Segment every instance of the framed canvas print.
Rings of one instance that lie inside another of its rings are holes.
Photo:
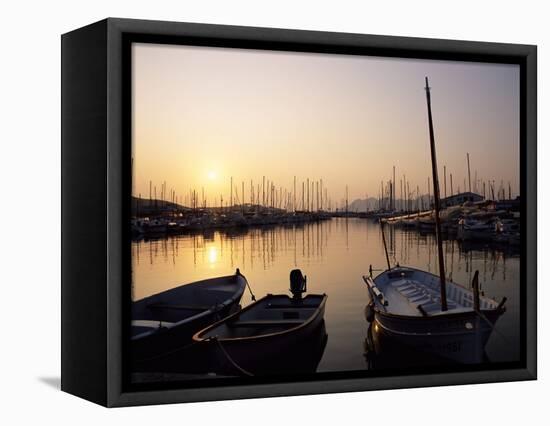
[[[107,406],[116,406],[536,379],[536,46],[117,19],[107,19],[62,36],[62,390]]]

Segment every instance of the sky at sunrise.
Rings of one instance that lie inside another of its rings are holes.
[[[472,179],[502,181],[517,196],[519,179],[519,67],[514,65],[402,59],[344,55],[283,52],[222,48],[143,44],[134,44],[132,50],[133,119],[132,130],[134,173],[133,194],[148,198],[150,180],[157,189],[159,198],[162,181],[182,197],[191,190],[204,191],[210,205],[216,205],[221,197],[229,199],[231,177],[239,191],[244,180],[248,200],[251,179],[255,188],[264,178],[292,192],[294,176],[300,189],[302,181],[322,179],[330,197],[338,203],[345,195],[345,187],[349,186],[349,199],[378,196],[381,181],[389,181],[395,165],[397,196],[403,174],[412,186],[426,192],[431,170],[424,77],[429,76],[441,188],[443,192],[443,165],[453,175],[455,191],[467,178],[466,152],[470,154]]]

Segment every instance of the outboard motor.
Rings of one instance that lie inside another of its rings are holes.
[[[300,269],[295,269],[290,272],[290,290],[293,295],[293,298],[297,299],[301,299],[301,294],[307,291],[307,277],[303,275]]]

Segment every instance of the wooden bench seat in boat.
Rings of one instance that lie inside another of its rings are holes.
[[[391,285],[392,287],[397,289],[399,291],[405,290],[408,288],[414,288],[415,286],[413,282],[411,280],[407,279],[403,279],[392,282]]]
[[[423,303],[432,302],[432,298],[428,295],[421,295],[411,298],[408,299],[410,303],[422,304]]]
[[[403,284],[397,286],[391,285],[399,291],[405,291],[416,288],[416,286],[415,284],[410,282],[405,282],[407,283]]]
[[[270,319],[268,320],[254,320],[244,321],[240,320],[233,322],[228,323],[228,326],[233,327],[267,327],[290,326],[301,325],[305,321],[302,319],[290,319],[274,320]]]
[[[427,293],[421,289],[417,290],[413,291],[415,292],[404,293],[400,293],[404,296],[409,299],[414,299],[420,297],[424,297]]]

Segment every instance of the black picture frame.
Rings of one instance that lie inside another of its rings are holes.
[[[356,391],[510,381],[536,379],[536,335],[537,253],[536,249],[537,91],[537,46],[525,45],[336,33],[109,18],[63,35],[62,40],[62,352],[62,390],[105,406],[121,406]],[[521,332],[522,357],[519,363],[487,370],[471,368],[456,371],[404,372],[400,375],[363,377],[353,374],[338,374],[289,380],[280,379],[218,382],[215,387],[204,383],[178,384],[170,388],[130,387],[125,379],[125,319],[129,317],[128,290],[130,283],[129,225],[131,176],[130,169],[130,44],[137,41],[146,42],[312,52],[520,64],[520,128],[521,134],[520,165],[522,204]]]

